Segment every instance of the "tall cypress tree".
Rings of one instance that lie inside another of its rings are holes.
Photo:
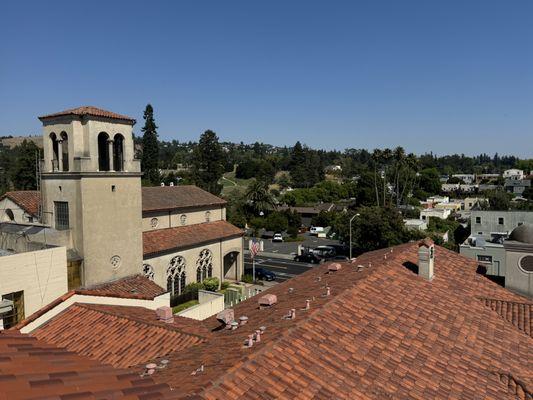
[[[193,174],[196,185],[216,195],[220,194],[222,187],[218,182],[224,172],[224,163],[225,157],[217,136],[215,132],[208,130],[202,134],[194,152],[193,169]]]
[[[160,180],[159,167],[159,150],[157,134],[157,126],[154,119],[153,112],[153,107],[149,104],[145,107],[144,116],[145,124],[142,130],[143,134],[142,143],[143,147],[141,163],[141,168],[144,173],[144,180],[150,184],[158,184]]]

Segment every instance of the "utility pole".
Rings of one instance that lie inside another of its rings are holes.
[[[352,258],[352,221],[361,214],[358,213],[354,215],[353,215],[349,221],[349,255],[350,261]]]

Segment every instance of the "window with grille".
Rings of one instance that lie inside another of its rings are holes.
[[[69,213],[68,202],[54,202],[55,208],[55,226],[57,230],[64,230],[69,229]]]

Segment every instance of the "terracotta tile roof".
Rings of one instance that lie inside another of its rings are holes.
[[[180,185],[174,186],[142,187],[142,208],[143,212],[169,210],[213,206],[221,206],[226,204],[226,201],[194,185]]]
[[[528,303],[504,300],[485,298],[481,298],[482,303],[497,313],[504,319],[512,324],[527,335],[533,338],[533,303],[529,302]]]
[[[77,289],[75,292],[78,294],[98,296],[113,297],[139,299],[153,300],[154,298],[167,292],[168,291],[146,277],[141,275],[133,275],[113,281],[86,288]]]
[[[212,222],[164,229],[151,231],[143,232],[143,252],[145,256],[161,252],[194,246],[211,242],[218,240],[242,236],[244,232],[227,221],[222,220]]]
[[[525,300],[476,273],[476,262],[437,246],[435,253],[435,275],[432,281],[425,280],[412,271],[412,265],[417,263],[418,243],[411,243],[362,255],[352,264],[345,263],[340,270],[328,274],[328,265],[318,266],[299,276],[275,286],[266,292],[277,295],[277,304],[267,309],[259,309],[256,297],[238,304],[234,309],[236,318],[245,314],[248,318],[248,324],[235,330],[216,330],[220,325],[214,316],[203,322],[213,335],[204,343],[170,355],[170,368],[156,372],[154,380],[168,384],[185,398],[196,396],[207,399],[254,399],[258,398],[299,399],[323,398],[360,399],[470,399],[479,398],[502,399],[530,399],[533,393],[532,340],[479,301],[478,296],[521,302]],[[249,348],[244,347],[245,338],[261,326],[267,327],[260,341]],[[296,318],[292,320],[284,318],[290,309],[296,309]],[[326,296],[326,284],[331,288],[331,296]],[[310,310],[305,310],[305,301],[310,299]]]
[[[83,106],[77,108],[69,109],[59,112],[38,117],[42,121],[44,120],[62,116],[67,116],[71,115],[83,117],[88,116],[102,117],[112,119],[118,120],[127,121],[133,124],[136,122],[133,118],[123,115],[102,109],[92,106]]]
[[[139,307],[114,306],[104,305],[82,304],[76,303],[30,334],[44,341],[99,361],[120,368],[131,367],[139,364],[143,366],[157,357],[163,357],[174,351],[179,351],[204,341],[201,336],[184,332],[179,321],[188,319],[175,317],[175,323],[167,323],[157,320],[155,311]],[[192,326],[186,321],[183,328],[190,331]]]
[[[133,276],[127,277],[111,282],[106,283],[90,288],[71,290],[24,319],[15,326],[15,329],[21,329],[37,319],[68,299],[76,294],[83,295],[134,299],[151,300],[160,295],[166,293],[166,290],[162,288],[144,276],[138,275]]]
[[[40,192],[35,190],[29,190],[27,191],[14,191],[6,192],[0,199],[1,200],[7,197],[29,214],[37,216],[39,212],[39,206],[41,202]]]
[[[0,331],[0,400],[59,399],[161,399],[176,399],[176,394],[165,384],[156,384],[152,379],[127,370],[117,369],[46,343],[30,336],[11,331]]]

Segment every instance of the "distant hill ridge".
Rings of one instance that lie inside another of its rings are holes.
[[[11,149],[21,144],[25,140],[27,140],[33,142],[37,146],[40,148],[43,148],[43,141],[42,136],[38,135],[34,135],[36,136],[26,136],[6,137],[0,138],[0,144]]]

